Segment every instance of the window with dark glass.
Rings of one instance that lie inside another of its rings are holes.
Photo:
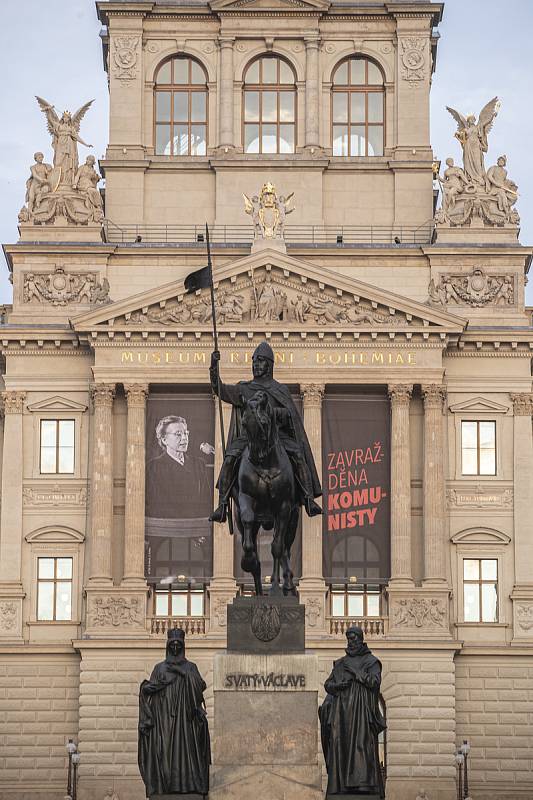
[[[461,439],[462,475],[496,475],[496,425],[495,421],[461,421]]]
[[[188,586],[186,587],[170,587],[163,589],[158,588],[155,592],[155,615],[167,617],[204,616],[205,600],[205,594],[203,586],[199,588]]]
[[[332,99],[332,150],[334,156],[382,156],[384,151],[384,94],[383,76],[379,68],[369,59],[354,57],[340,63],[333,74]]]
[[[72,619],[72,558],[52,557],[39,557],[37,571],[37,621],[68,621]]]
[[[40,424],[40,474],[72,474],[74,470],[74,420],[41,419]]]
[[[295,77],[292,69],[282,58],[265,55],[252,62],[245,72],[243,95],[243,129],[244,151],[250,153],[274,154],[279,153],[294,153],[296,138],[296,92]]]
[[[156,155],[179,156],[199,156],[206,155],[207,139],[208,95],[206,74],[202,66],[193,59],[185,57],[175,57],[161,64],[156,74],[154,98],[155,140],[155,151]]]
[[[498,622],[498,564],[497,559],[463,559],[464,622]]]

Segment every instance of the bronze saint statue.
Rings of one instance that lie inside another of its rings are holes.
[[[385,797],[383,781],[378,752],[378,735],[387,727],[379,709],[379,692],[381,681],[381,663],[371,652],[365,642],[361,627],[353,626],[346,631],[347,642],[346,655],[334,663],[333,670],[324,685],[327,693],[326,699],[319,710],[322,746],[328,774],[327,798],[339,795]]]
[[[252,360],[253,379],[232,386],[220,382],[219,369],[220,352],[212,353],[210,376],[213,390],[223,401],[233,404],[233,411],[225,457],[218,480],[220,503],[210,518],[218,523],[226,521],[230,496],[235,500],[235,518],[243,543],[242,568],[253,574],[256,594],[261,594],[261,571],[257,551],[257,534],[261,526],[267,530],[274,529],[272,552],[274,561],[271,594],[280,594],[280,569],[283,569],[283,594],[296,594],[290,567],[290,550],[298,526],[299,508],[302,504],[310,516],[321,514],[323,510],[314,500],[321,495],[320,482],[303,424],[287,387],[273,379],[274,354],[268,342],[262,342],[255,350]]]
[[[163,794],[196,794],[200,797],[207,796],[209,789],[210,740],[203,695],[206,685],[195,664],[185,658],[185,632],[179,628],[168,631],[165,661],[156,664],[149,679],[142,682],[139,695],[139,722],[138,765],[149,798]]]

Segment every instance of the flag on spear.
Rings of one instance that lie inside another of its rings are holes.
[[[208,288],[212,286],[212,279],[210,266],[206,266],[193,272],[186,276],[184,283],[185,289],[187,294],[195,292],[203,288]]]

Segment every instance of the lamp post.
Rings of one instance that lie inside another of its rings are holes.
[[[72,793],[72,758],[73,754],[77,752],[77,746],[73,740],[69,738],[66,747],[68,755],[68,764],[67,787],[67,796],[71,797]]]
[[[72,780],[72,795],[71,793],[72,800],[77,800],[77,776],[78,766],[80,762],[81,756],[79,752],[75,752],[72,756],[73,773]]]
[[[464,798],[469,797],[468,774],[468,755],[471,749],[468,740],[463,740],[463,744],[461,745],[460,750],[464,756]]]
[[[464,756],[460,749],[458,750],[455,756],[455,760],[458,768],[458,773],[457,796],[457,800],[464,800],[463,795],[463,790],[462,771],[464,760]]]

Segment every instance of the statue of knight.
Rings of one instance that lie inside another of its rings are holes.
[[[279,593],[279,568],[283,567],[283,594],[295,594],[289,562],[290,548],[296,532],[300,506],[304,506],[308,516],[320,515],[323,511],[315,500],[321,495],[321,487],[311,450],[302,421],[287,386],[273,379],[274,352],[266,340],[256,348],[252,360],[253,379],[232,385],[221,383],[219,373],[220,352],[212,352],[210,375],[212,388],[222,401],[231,403],[233,407],[226,453],[217,483],[220,499],[219,505],[211,516],[211,521],[226,522],[230,496],[235,500],[235,518],[243,540],[242,568],[253,574],[257,594],[261,594],[260,566],[257,554],[256,540],[259,527],[269,530],[274,528],[272,551],[274,562],[271,593]]]

